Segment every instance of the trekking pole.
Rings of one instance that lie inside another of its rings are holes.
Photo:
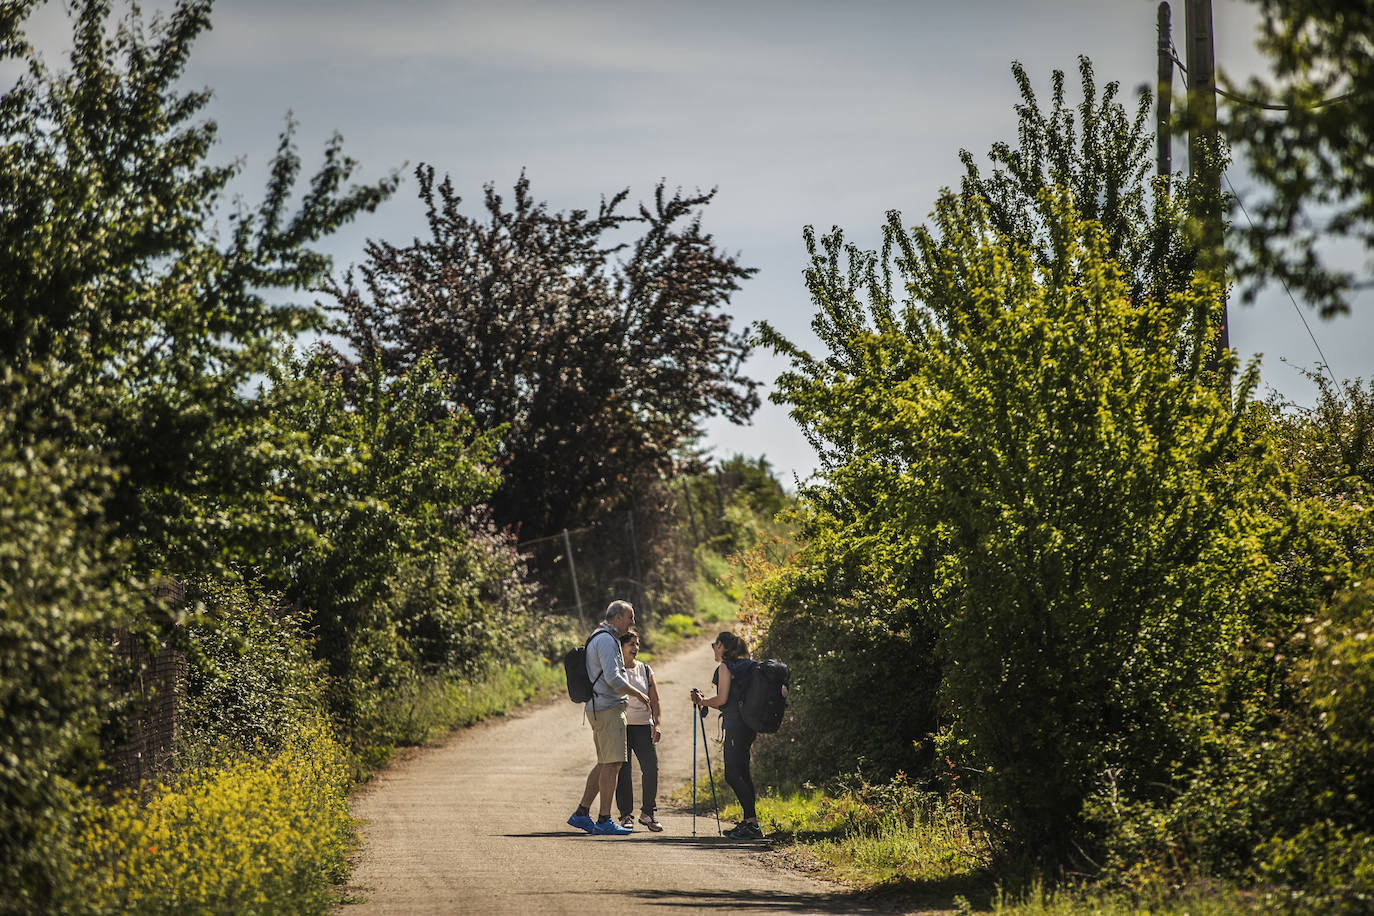
[[[697,733],[695,722],[693,722],[693,756],[692,779],[692,835],[696,837],[696,816],[697,800],[696,796],[697,780],[696,775],[697,753],[697,745],[696,741]],[[694,709],[692,715],[693,719],[697,718],[697,709],[694,703]]]
[[[703,750],[705,757],[711,788],[713,805],[717,826],[718,835],[723,835],[720,825],[719,808],[714,781],[714,776],[710,761],[705,722],[707,711],[704,707],[701,711],[700,722]]]

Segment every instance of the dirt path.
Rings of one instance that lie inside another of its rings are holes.
[[[758,844],[733,842],[715,835],[715,819],[697,818],[697,838],[691,835],[692,816],[659,808],[665,832],[653,835],[641,829],[626,837],[593,837],[566,826],[594,758],[592,737],[577,706],[563,700],[465,730],[443,744],[420,751],[380,772],[352,801],[353,813],[363,820],[363,842],[349,890],[365,901],[338,908],[341,915],[445,913],[519,914],[662,913],[709,907],[765,913],[875,913],[883,910],[840,889],[768,863]],[[690,686],[708,687],[713,656],[704,639],[699,647],[655,667],[664,704],[665,734],[660,746],[660,802],[692,772],[691,708],[686,698]],[[718,760],[719,746],[711,744],[712,760]]]

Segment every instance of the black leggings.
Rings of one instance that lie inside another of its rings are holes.
[[[641,812],[651,814],[655,811],[658,775],[658,765],[656,748],[652,740],[651,725],[627,725],[627,739],[629,754],[638,759],[642,775],[642,789]],[[616,788],[616,801],[621,817],[633,814],[632,765],[628,759],[619,769]]]
[[[724,755],[725,780],[735,793],[742,806],[744,820],[756,819],[756,792],[750,771],[750,752],[757,733],[746,726],[739,726],[725,729]]]

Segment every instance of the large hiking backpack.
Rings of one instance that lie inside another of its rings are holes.
[[[613,636],[609,631],[599,629],[590,635],[583,646],[574,648],[565,654],[563,658],[567,688],[570,700],[575,703],[587,703],[592,699],[594,692],[594,683],[587,672],[587,649],[592,639],[603,632]],[[598,681],[602,675],[598,674]]]
[[[779,729],[786,707],[787,685],[790,680],[790,671],[787,665],[777,659],[768,659],[754,664],[751,676],[747,679],[739,708],[741,719],[746,726],[758,733],[774,733]]]

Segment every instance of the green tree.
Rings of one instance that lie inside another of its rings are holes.
[[[601,511],[625,498],[640,476],[671,472],[673,454],[713,414],[743,422],[757,405],[756,384],[740,372],[749,348],[722,310],[751,270],[716,249],[712,237],[701,229],[701,211],[714,195],[668,194],[663,186],[634,215],[619,212],[628,191],[611,196],[597,210],[554,213],[531,197],[527,178],[519,178],[510,206],[488,185],[485,195],[486,220],[464,215],[449,179],[436,185],[432,167],[416,170],[431,237],[403,247],[370,241],[359,287],[351,275],[330,288],[346,317],[345,332],[359,354],[378,354],[389,373],[402,373],[427,353],[451,380],[450,398],[470,412],[482,429],[502,428],[501,485],[492,502],[498,523],[520,526],[522,537],[534,537],[592,521]]]
[[[95,455],[45,442],[18,449],[12,442],[14,414],[0,408],[0,912],[26,913],[63,911],[71,828],[66,819],[67,801],[78,782],[90,775],[98,758],[95,737],[109,703],[110,637],[114,628],[131,623],[140,609],[134,583],[117,578],[128,552],[110,537],[101,522],[101,502],[115,475]]]
[[[196,119],[210,94],[177,89],[196,36],[209,25],[210,2],[185,0],[147,24],[134,12],[112,28],[110,2],[88,0],[75,4],[70,70],[50,71],[24,42],[20,29],[32,4],[7,5],[0,45],[7,57],[23,59],[29,67],[0,103],[0,364],[51,366],[53,373],[11,373],[0,398],[16,407],[15,441],[45,438],[98,449],[121,473],[109,488],[104,511],[114,531],[135,546],[134,564],[192,574],[217,559],[233,532],[216,524],[215,513],[237,495],[223,485],[237,456],[217,446],[224,423],[250,423],[259,405],[241,392],[295,333],[321,324],[314,306],[281,304],[269,298],[275,291],[303,290],[324,274],[329,260],[309,246],[358,213],[373,209],[394,187],[394,177],[369,186],[343,188],[355,167],[335,137],[298,204],[292,202],[301,165],[287,124],[261,206],[222,212],[221,195],[237,169],[207,163],[216,126]],[[208,517],[187,517],[187,495],[197,495]],[[226,239],[217,237],[216,220],[227,215],[231,228]]]
[[[1183,180],[1170,196],[1152,176],[1154,135],[1148,129],[1153,99],[1147,91],[1139,92],[1133,114],[1117,99],[1120,84],[1108,81],[1099,91],[1090,59],[1079,57],[1081,101],[1075,106],[1065,102],[1065,73],[1052,71],[1050,107],[1043,111],[1031,82],[1020,62],[1010,68],[1020,91],[1018,143],[996,142],[988,153],[991,171],[985,176],[968,150],[959,152],[966,171],[960,187],[963,197],[983,200],[989,222],[1001,234],[1033,251],[1039,268],[1050,269],[1064,261],[1052,245],[1053,199],[1042,192],[1052,187],[1070,194],[1083,219],[1103,228],[1111,257],[1121,266],[1133,298],[1161,298],[1186,288],[1197,256],[1196,245],[1185,229],[1197,200],[1192,183]]]
[[[338,353],[323,348],[274,372],[272,388],[263,398],[272,412],[273,431],[263,439],[278,443],[293,460],[272,470],[276,484],[262,487],[266,499],[290,505],[294,521],[291,535],[269,546],[263,570],[269,584],[310,612],[319,652],[330,672],[335,716],[347,729],[364,725],[388,691],[412,676],[414,656],[405,639],[405,619],[396,613],[397,589],[412,590],[415,562],[443,567],[449,552],[465,548],[472,511],[490,498],[500,480],[493,467],[498,431],[479,432],[469,414],[448,404],[448,381],[424,358],[402,376],[385,375],[376,359],[342,367]],[[453,609],[426,609],[439,616]]]
[[[1246,621],[1254,575],[1265,566],[1257,499],[1269,486],[1265,460],[1243,448],[1240,421],[1203,382],[1206,316],[1218,307],[1216,291],[1202,286],[1162,301],[1132,299],[1130,276],[1111,256],[1108,233],[1078,215],[1071,192],[1043,191],[1044,231],[1057,260],[1045,265],[1023,241],[995,229],[980,198],[946,194],[937,202],[933,228],[904,229],[894,213],[887,226],[889,262],[845,247],[838,232],[815,246],[809,279],[829,357],[815,360],[769,331],[772,344],[792,356],[795,369],[780,380],[780,395],[812,436],[827,445],[823,506],[842,506],[850,537],[864,537],[875,586],[910,582],[896,597],[916,606],[915,640],[932,640],[950,729],[945,747],[981,775],[977,785],[1010,838],[1051,862],[1063,861],[1089,841],[1082,804],[1107,779],[1126,796],[1159,792],[1189,748],[1184,716],[1206,702],[1205,690]],[[1188,343],[1183,372],[1178,367],[1180,340]],[[893,269],[906,296],[893,299]]]
[[[924,335],[914,304],[898,313],[892,285],[894,267],[907,278],[908,295],[915,296],[914,277],[932,285],[948,269],[933,238],[909,235],[892,215],[882,257],[848,248],[839,234],[820,240],[807,233],[813,263],[806,280],[819,311],[812,324],[826,355],[812,358],[765,328],[764,341],[792,355],[797,373],[786,380],[781,395],[818,452],[823,468],[822,482],[802,489],[802,548],[795,567],[784,567],[758,585],[770,624],[769,651],[796,656],[798,720],[845,721],[839,712],[910,684],[892,711],[895,732],[878,740],[862,727],[830,734],[822,723],[807,740],[764,749],[763,756],[794,757],[810,779],[853,768],[861,756],[871,771],[920,768],[934,760],[929,737],[937,728],[936,705],[927,701],[941,675],[933,647],[943,624],[932,619],[929,609],[950,598],[940,563],[947,549],[945,525],[926,530],[905,522],[902,474],[908,461],[874,444],[869,419],[891,408],[890,394],[916,366],[893,357],[891,334]],[[942,195],[941,208],[952,213],[958,201],[979,215],[1009,250],[1024,251],[1043,283],[1068,284],[1096,262],[1068,256],[1073,243],[1092,250],[1103,243],[1131,302],[1161,301],[1187,287],[1196,248],[1186,230],[1192,190],[1186,183],[1169,197],[1149,179],[1151,138],[1144,130],[1151,100],[1142,92],[1133,114],[1125,110],[1114,82],[1098,88],[1089,59],[1079,58],[1081,102],[1068,104],[1063,72],[1052,73],[1049,106],[1043,106],[1021,65],[1011,66],[1021,96],[1017,142],[994,144],[984,169],[964,150],[965,175],[957,194]],[[1200,301],[1169,343],[1181,368],[1209,324],[1207,310]],[[934,319],[974,336],[988,312],[970,308]],[[786,384],[828,377],[836,386],[826,395],[811,387],[804,404]],[[1081,214],[1069,225],[1061,218],[1066,205]],[[838,656],[853,662],[833,671]],[[862,375],[866,384],[839,384]],[[1082,232],[1076,243],[1066,230]],[[970,290],[982,279],[968,277]]]
[[[297,206],[291,205],[300,164],[286,129],[262,206],[223,213],[219,199],[236,169],[208,164],[215,126],[196,120],[210,94],[177,90],[194,39],[209,23],[210,3],[187,0],[146,24],[134,10],[115,24],[111,2],[85,0],[72,4],[73,40],[68,69],[50,71],[24,39],[23,27],[36,4],[22,0],[0,9],[0,59],[26,67],[0,100],[0,521],[4,574],[0,579],[0,736],[1,909],[26,913],[66,911],[60,895],[72,892],[64,856],[67,804],[75,786],[91,776],[96,731],[111,708],[109,641],[118,627],[136,639],[161,616],[151,601],[132,597],[161,569],[188,576],[217,565],[242,532],[225,523],[227,508],[243,501],[234,469],[243,456],[225,448],[225,434],[258,423],[263,405],[241,393],[293,333],[321,322],[314,308],[271,302],[274,292],[307,287],[328,265],[310,246],[325,233],[386,197],[394,180],[343,190],[353,166],[335,140]],[[223,240],[216,235],[215,220],[227,214],[233,228]]]
[[[1235,104],[1225,105],[1222,116],[1226,135],[1234,150],[1243,156],[1246,168],[1267,194],[1246,204],[1248,219],[1235,220],[1230,231],[1239,237],[1236,268],[1248,299],[1268,280],[1279,280],[1328,317],[1348,310],[1353,297],[1371,285],[1370,268],[1374,268],[1374,161],[1368,153],[1374,141],[1374,54],[1370,53],[1374,4],[1368,0],[1255,0],[1262,17],[1258,47],[1273,66],[1270,78],[1254,78],[1245,86],[1230,86]],[[1332,266],[1323,241],[1350,242],[1364,250],[1364,273]]]

